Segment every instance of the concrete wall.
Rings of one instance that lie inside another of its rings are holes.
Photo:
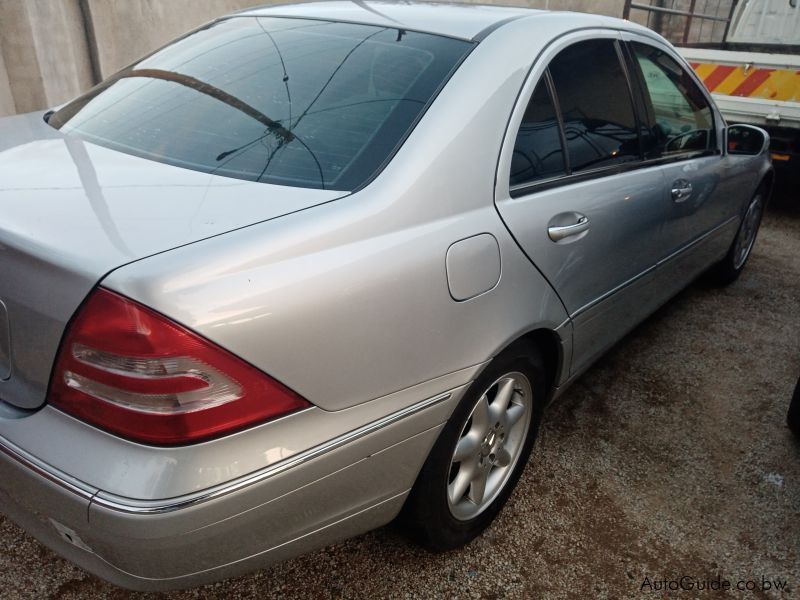
[[[275,0],[0,0],[0,116],[37,110],[63,103],[123,67],[185,32],[219,16],[252,6],[282,2]],[[466,0],[484,4],[500,4],[559,10],[576,10],[621,17],[624,0]]]
[[[0,66],[0,113],[24,112],[63,102],[91,86],[93,81],[83,17],[78,0],[0,0]]]
[[[0,116],[5,115],[16,113],[16,105],[12,94],[11,87],[2,52],[0,50]]]
[[[263,0],[87,0],[98,48],[99,67],[102,77],[110,75],[182,34],[215,18],[252,6],[279,3]]]

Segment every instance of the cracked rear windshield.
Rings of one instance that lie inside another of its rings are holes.
[[[219,21],[174,43],[122,71],[53,114],[47,122],[63,132],[115,150],[190,169],[246,180],[302,187],[350,191],[363,185],[389,159],[436,93],[473,44],[468,42],[400,29],[325,21],[241,16]]]

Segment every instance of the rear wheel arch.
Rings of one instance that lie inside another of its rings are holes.
[[[536,439],[546,397],[546,388],[536,383],[547,374],[539,349],[528,340],[520,339],[507,346],[490,360],[469,386],[440,432],[421,469],[398,517],[405,533],[429,549],[438,552],[463,546],[482,533],[500,511],[515,487],[524,469]],[[513,418],[509,406],[525,407]]]
[[[543,361],[546,374],[547,388],[546,392],[548,398],[558,381],[564,365],[564,350],[559,335],[554,331],[549,329],[541,328],[527,333],[516,340],[512,345],[517,343],[529,345],[536,349]]]
[[[535,439],[542,409],[551,398],[562,369],[564,352],[560,337],[553,329],[539,328],[524,333],[497,350],[469,385],[470,389],[488,376],[498,365],[510,360],[522,360],[544,371],[545,383],[545,390],[534,390],[534,395],[540,398],[539,405],[533,404],[537,414],[529,448],[525,453],[525,462]],[[454,547],[466,541],[466,537],[457,544],[434,542],[435,532],[429,531],[430,523],[423,525],[423,521],[427,521],[431,518],[420,497],[429,497],[431,476],[428,472],[441,454],[441,446],[448,436],[448,429],[457,424],[461,408],[459,404],[449,417],[416,478],[415,483],[398,517],[410,535],[430,548],[442,550],[448,547]],[[425,487],[425,493],[420,492],[421,487]],[[516,477],[510,487],[516,485]]]
[[[747,263],[756,239],[766,205],[769,199],[771,180],[771,173],[769,170],[759,183],[745,207],[735,236],[725,256],[707,270],[710,281],[719,286],[726,286],[737,280]]]
[[[773,193],[775,181],[775,173],[774,168],[769,168],[766,172],[762,177],[758,187],[755,189],[764,188],[766,196],[765,200],[765,204],[769,204],[771,198]]]
[[[488,367],[496,357],[506,353],[513,352],[519,348],[523,349],[524,353],[532,357],[537,357],[542,360],[545,372],[547,389],[546,394],[548,400],[560,377],[564,366],[564,349],[559,335],[554,330],[546,328],[538,328],[529,331],[508,342],[494,353],[491,360],[486,363],[484,369]]]

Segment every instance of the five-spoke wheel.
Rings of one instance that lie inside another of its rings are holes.
[[[736,235],[725,257],[716,264],[709,270],[709,274],[716,283],[723,285],[729,284],[736,280],[742,272],[753,249],[769,194],[769,187],[763,183],[757,190],[748,204]]]
[[[741,269],[749,256],[754,244],[761,220],[763,209],[763,194],[756,194],[756,196],[752,199],[739,230],[735,243],[733,259],[733,264],[735,269]]]
[[[473,518],[489,505],[504,486],[518,459],[531,422],[531,385],[527,377],[519,372],[511,372],[494,381],[480,396],[462,429],[461,435],[453,452],[447,489],[448,504],[454,517],[461,520]]]
[[[494,359],[464,393],[430,453],[404,506],[402,520],[408,533],[430,549],[441,551],[458,547],[467,543],[489,526],[511,494],[524,468],[533,446],[540,422],[547,385],[547,378],[539,350],[532,344],[522,341],[513,345]]]

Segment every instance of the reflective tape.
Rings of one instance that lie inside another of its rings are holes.
[[[759,98],[781,101],[791,101],[800,102],[800,70],[758,68],[693,62],[690,63],[709,90],[714,93],[733,96]]]

